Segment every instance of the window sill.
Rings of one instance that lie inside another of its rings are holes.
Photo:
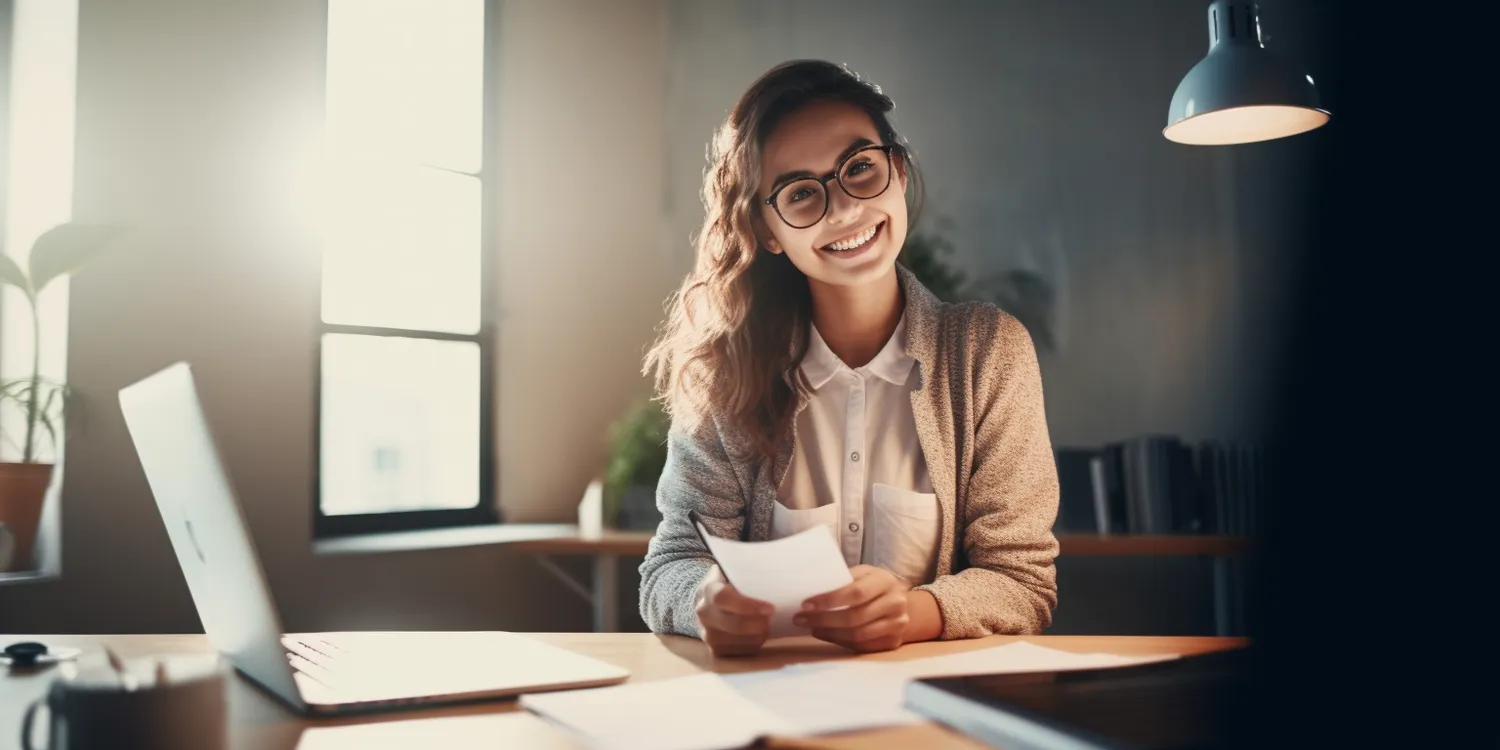
[[[375,554],[408,551],[511,544],[520,542],[576,536],[579,528],[566,524],[484,524],[486,525],[340,536],[314,540],[313,548],[316,555],[342,555]]]
[[[56,580],[59,576],[52,571],[40,570],[31,571],[0,572],[0,586],[24,584]]]

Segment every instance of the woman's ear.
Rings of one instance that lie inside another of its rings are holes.
[[[907,184],[908,168],[908,163],[904,149],[893,149],[892,159],[895,169],[895,174],[898,187],[904,192]]]
[[[756,240],[770,252],[774,254],[782,254],[783,250],[761,216],[752,216],[752,227]]]

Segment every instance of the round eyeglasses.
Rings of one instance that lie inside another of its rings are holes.
[[[775,189],[765,203],[773,208],[786,224],[795,229],[803,229],[816,225],[826,214],[830,205],[827,183],[836,180],[843,191],[852,198],[864,200],[878,197],[889,187],[891,180],[891,154],[895,145],[872,145],[856,150],[842,161],[835,171],[821,178],[807,177],[788,182]]]

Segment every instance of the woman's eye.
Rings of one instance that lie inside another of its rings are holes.
[[[866,161],[862,161],[852,165],[845,170],[846,177],[855,177],[869,170],[872,166],[870,162]]]
[[[788,199],[790,202],[794,203],[802,201],[812,197],[813,191],[809,188],[800,188],[792,192]]]

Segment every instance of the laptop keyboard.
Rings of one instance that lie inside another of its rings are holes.
[[[287,650],[287,659],[293,669],[330,690],[341,693],[347,688],[340,676],[340,672],[349,672],[350,661],[348,650],[337,645],[325,638],[289,635],[284,635],[280,641]]]
[[[624,672],[612,678],[613,668],[589,658],[505,632],[475,632],[413,633],[403,632],[342,632],[334,633],[290,633],[281,637],[287,660],[297,678],[338,703],[399,701],[434,696],[482,696],[499,692],[514,693],[543,686],[599,684],[624,678]]]

